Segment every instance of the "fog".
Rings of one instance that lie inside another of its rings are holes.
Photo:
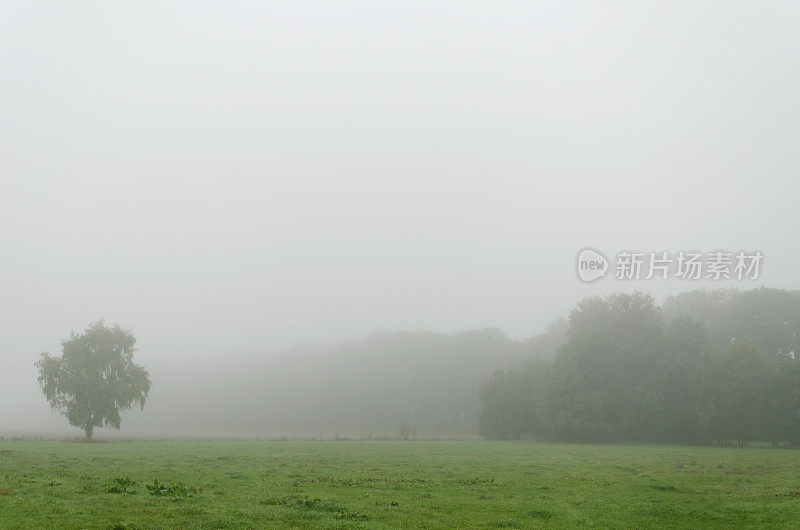
[[[246,359],[275,359],[272,371],[291,363],[318,368],[354,359],[345,345],[382,331],[429,330],[435,336],[493,327],[506,334],[498,353],[463,381],[530,354],[518,350],[584,297],[643,288],[658,299],[692,289],[734,286],[796,289],[800,121],[800,9],[797,4],[588,2],[290,2],[3,3],[0,14],[0,432],[73,432],[61,415],[52,415],[37,384],[34,363],[43,350],[59,355],[61,339],[99,319],[134,329],[138,361],[150,370],[154,386],[145,411],[126,414],[121,433],[153,432],[315,434],[290,422],[254,426],[205,424],[201,413],[175,427],[167,420],[173,399],[183,399],[182,418],[191,407],[180,383],[169,383],[174,373],[203,373],[203,392],[215,391],[213,376],[228,366],[227,393]],[[605,280],[587,285],[575,277],[575,254],[588,245],[614,256],[618,251],[759,250],[764,254],[762,275],[755,281]],[[301,380],[286,376],[284,397],[302,393]],[[397,416],[392,416],[373,429],[393,431]],[[317,430],[331,434],[339,424],[329,420]],[[370,360],[369,341],[355,350]]]

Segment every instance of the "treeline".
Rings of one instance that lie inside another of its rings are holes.
[[[153,386],[145,413],[130,415],[124,425],[133,432],[153,433],[295,436],[475,436],[478,430],[477,419],[479,408],[478,390],[498,366],[519,367],[530,357],[550,357],[563,342],[566,322],[557,320],[544,334],[522,341],[512,340],[497,329],[491,328],[448,334],[425,331],[379,332],[364,339],[326,345],[304,345],[273,354],[243,354],[177,363],[166,360],[150,365]]]
[[[644,293],[622,294],[584,299],[570,315],[565,342],[551,359],[532,359],[519,368],[499,368],[481,391],[480,433],[486,437],[500,439],[536,438],[569,441],[644,441],[698,443],[737,443],[743,446],[755,441],[800,445],[800,358],[800,292],[764,288],[745,292],[729,290],[696,291],[672,297],[659,306],[652,297]]]

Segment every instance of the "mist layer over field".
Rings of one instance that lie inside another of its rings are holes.
[[[797,288],[797,211],[800,129],[797,9],[791,2],[762,5],[592,3],[354,2],[343,5],[323,2],[213,3],[2,3],[0,14],[0,433],[71,432],[61,415],[51,415],[36,382],[39,353],[61,354],[61,340],[99,320],[134,330],[137,361],[151,372],[153,384],[144,412],[126,414],[120,434],[149,433],[333,435],[395,434],[405,421],[421,434],[476,435],[479,387],[500,367],[513,368],[538,352],[528,341],[586,297],[642,289],[659,300],[695,288]],[[743,250],[763,252],[764,267],[758,280],[648,280],[579,282],[575,273],[575,255],[587,245],[613,256],[620,251]]]

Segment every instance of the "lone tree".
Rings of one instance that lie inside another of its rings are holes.
[[[132,362],[136,339],[131,332],[118,326],[106,327],[102,320],[90,325],[81,335],[72,331],[69,339],[62,341],[62,357],[56,357],[44,352],[36,364],[39,371],[38,381],[46,398],[52,407],[63,412],[71,425],[83,429],[87,440],[91,439],[95,427],[111,427],[119,429],[121,420],[120,411],[128,409],[135,403],[142,409],[151,385],[148,372],[141,366]]]

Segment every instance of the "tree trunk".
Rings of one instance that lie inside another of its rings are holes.
[[[86,441],[91,441],[93,433],[93,426],[88,426],[84,428],[84,429],[86,437]]]

